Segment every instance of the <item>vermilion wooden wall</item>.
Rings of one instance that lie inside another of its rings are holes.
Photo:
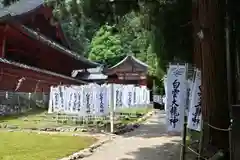
[[[16,91],[23,92],[49,92],[50,86],[54,85],[65,84],[73,84],[78,85],[82,84],[76,81],[63,78],[57,76],[53,76],[48,74],[42,73],[37,72],[30,69],[27,69],[0,62],[0,90],[13,91],[15,90],[18,83],[18,80],[24,77],[25,79],[20,86],[20,88]]]
[[[82,65],[84,68],[84,64],[79,64],[79,61],[70,56],[59,51],[31,37],[27,34],[20,31],[21,25],[32,20],[37,13],[43,14],[48,20],[51,16],[52,11],[45,7],[41,7],[41,8],[31,15],[25,16],[21,20],[17,21],[5,22],[0,24],[0,57],[4,59],[8,57],[8,53],[12,53],[14,55],[22,56],[26,56],[29,60],[29,61],[34,63],[35,67],[42,69],[50,70],[50,71],[70,76],[73,69],[79,69],[78,67]],[[24,77],[25,79],[21,84],[17,92],[49,92],[50,86],[54,85],[65,84],[75,84],[79,85],[82,84],[78,81],[65,78],[35,71],[28,68],[21,67],[15,66],[11,64],[0,62],[0,90],[15,91],[19,79]],[[58,38],[63,38],[62,32],[59,32],[57,28]],[[41,29],[47,26],[47,24],[38,24]]]
[[[73,69],[80,69],[78,68],[77,68],[79,61],[74,60],[73,58],[54,49],[49,46],[42,44],[42,43],[28,37],[17,30],[11,27],[10,26],[6,33],[7,34],[7,38],[6,54],[8,53],[7,52],[11,52],[12,50],[16,50],[16,53],[20,55],[24,55],[29,57],[29,58],[34,60],[36,58],[39,60],[35,62],[35,65],[37,65],[37,67],[42,68],[66,75],[70,76]]]

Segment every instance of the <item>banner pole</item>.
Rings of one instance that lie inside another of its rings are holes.
[[[186,148],[186,144],[187,128],[187,115],[185,113],[186,113],[185,109],[186,111],[186,107],[185,105],[184,107],[184,122],[183,127],[182,138],[182,142],[181,155],[180,160],[185,160]],[[185,71],[186,69],[185,76],[185,80],[189,79],[188,78],[188,65],[186,62],[185,67]],[[186,95],[186,105],[188,104],[188,98]],[[187,92],[186,93],[187,95]]]
[[[110,103],[110,132],[113,133],[114,133],[114,88],[113,83],[110,84],[111,88],[111,92],[110,99],[111,100]]]
[[[184,123],[183,130],[182,141],[181,156],[180,160],[185,160],[186,148],[186,143],[187,129],[187,116],[184,116]]]
[[[201,160],[202,157],[201,156],[203,151],[203,147],[204,133],[204,123],[203,118],[202,116],[201,125],[200,137],[198,149],[199,149],[199,154],[197,158],[197,160]]]

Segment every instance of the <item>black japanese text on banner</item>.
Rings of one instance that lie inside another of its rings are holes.
[[[193,86],[192,94],[190,104],[188,119],[188,123],[187,127],[190,129],[196,130],[197,131],[201,131],[201,121],[202,117],[201,106],[201,73],[198,69],[196,72],[195,80]]]
[[[186,97],[186,66],[184,65],[170,65],[168,72],[167,79],[167,92],[166,97],[167,95],[166,106],[167,124],[167,128],[169,132],[181,132],[183,127],[185,111]]]
[[[111,84],[105,84],[101,85],[95,84],[87,84],[89,85],[73,86],[75,85],[66,86],[62,85],[53,87],[51,87],[49,103],[49,108],[48,113],[60,113],[72,115],[77,115],[81,117],[94,116],[107,116],[110,111],[111,89]],[[138,87],[131,85],[125,85],[113,84],[115,90],[114,95],[114,100],[115,108],[124,108],[133,107],[138,106],[136,107],[145,106],[151,103],[149,98],[150,96],[149,90],[145,87]],[[135,93],[135,103],[133,100],[133,96]]]

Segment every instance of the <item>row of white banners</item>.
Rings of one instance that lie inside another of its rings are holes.
[[[113,103],[113,111],[120,108],[137,107],[144,106],[150,103],[150,94],[149,90],[145,87],[140,87],[132,85],[107,84],[100,85],[95,84],[87,84],[89,85],[73,86],[64,86],[64,85],[53,87],[52,85],[50,92],[49,106],[48,113],[56,113],[77,114],[80,116],[102,116],[107,115],[110,111],[111,103]],[[113,102],[110,100],[113,99]],[[113,91],[113,93],[110,92]]]
[[[201,71],[195,68],[195,75],[193,80],[186,78],[187,70],[186,65],[170,65],[168,70],[167,75],[164,79],[164,85],[166,93],[166,101],[165,106],[167,121],[167,128],[169,132],[180,132],[183,130],[184,122],[184,118],[185,114],[188,117],[187,126],[190,129],[198,131],[201,131],[202,114],[201,109]]]

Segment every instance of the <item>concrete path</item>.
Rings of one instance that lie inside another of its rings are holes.
[[[111,142],[106,144],[101,147],[91,156],[83,159],[84,160],[179,160],[180,148],[178,143],[180,142],[181,138],[178,136],[170,136],[166,135],[165,122],[165,115],[162,111],[158,111],[144,124],[139,128],[134,131],[122,136],[119,136]]]

